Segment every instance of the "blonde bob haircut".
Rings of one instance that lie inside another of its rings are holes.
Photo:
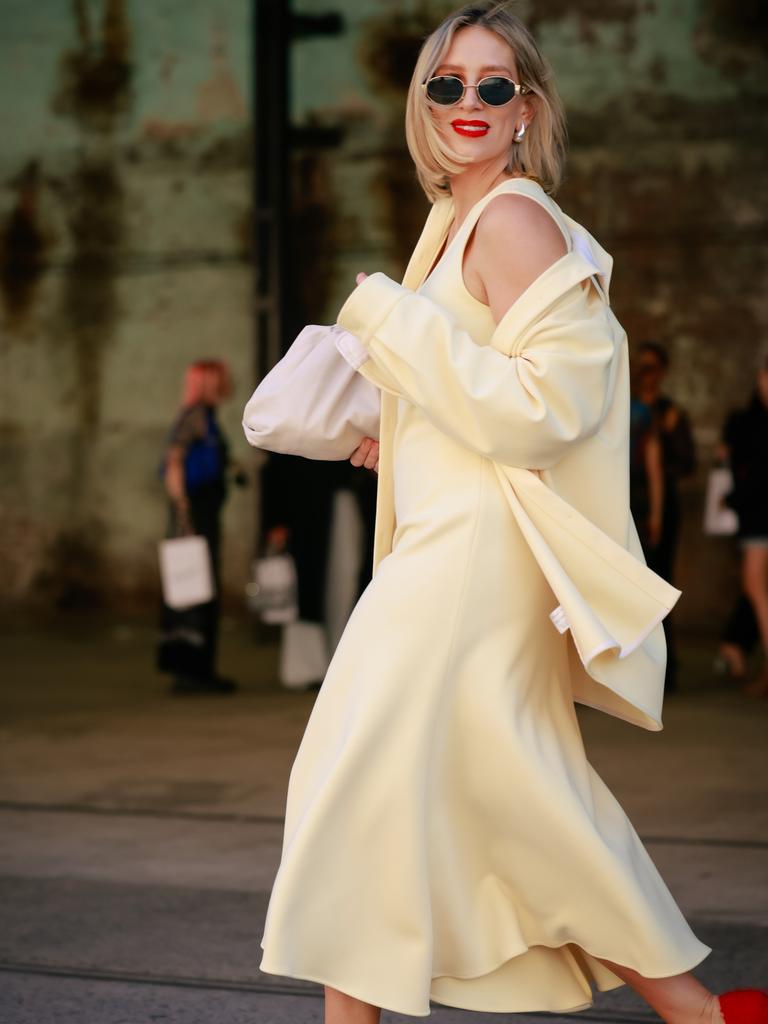
[[[446,17],[422,44],[408,90],[405,124],[407,145],[414,161],[419,182],[431,203],[450,193],[449,175],[460,173],[468,159],[455,152],[440,134],[431,114],[431,103],[422,87],[442,63],[456,32],[467,26],[480,26],[494,32],[509,44],[513,52],[520,84],[528,86],[528,98],[535,107],[535,113],[522,141],[511,145],[506,168],[508,172],[533,178],[550,194],[556,191],[562,180],[566,147],[566,130],[563,106],[557,91],[551,66],[541,53],[529,29],[509,9],[509,2],[468,4]]]

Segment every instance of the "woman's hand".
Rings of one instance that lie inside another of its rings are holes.
[[[372,469],[378,473],[379,455],[379,442],[374,439],[366,436],[350,457],[350,460],[354,466],[365,466],[365,468]]]

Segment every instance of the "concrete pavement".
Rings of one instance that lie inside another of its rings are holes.
[[[276,682],[275,646],[257,646],[244,626],[231,621],[223,634],[223,669],[241,679],[242,691],[234,697],[171,698],[151,668],[153,631],[144,624],[77,620],[46,631],[20,629],[3,636],[0,720],[0,1020],[4,1024],[142,1024],[153,1021],[193,1024],[322,1021],[322,989],[317,985],[258,972],[263,915],[279,857],[286,783],[292,760],[315,695],[282,691]],[[694,930],[714,951],[694,972],[713,989],[768,983],[768,701],[749,700],[708,673],[709,652],[700,644],[687,651],[681,691],[666,698],[663,732],[651,734],[580,706],[578,711],[590,760],[625,808]],[[626,987],[596,996],[595,1006],[577,1015],[583,1020],[654,1020],[649,1008]],[[476,1014],[433,1005],[435,1023],[517,1020],[521,1015]],[[411,1019],[385,1011],[384,1024]]]

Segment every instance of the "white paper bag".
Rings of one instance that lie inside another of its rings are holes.
[[[193,535],[159,541],[159,559],[163,598],[168,606],[175,609],[182,609],[210,601],[214,596],[214,584],[209,550],[207,541],[204,536]]]
[[[243,427],[246,438],[252,446],[273,452],[320,460],[340,460],[348,458],[366,436],[378,440],[381,398],[380,391],[353,368],[335,347],[337,333],[343,329],[337,326],[308,325],[299,334],[285,354],[260,382],[244,410]]]
[[[295,621],[298,617],[298,577],[295,562],[292,555],[287,552],[282,552],[255,558],[252,563],[252,578],[246,588],[249,608],[258,614],[262,621],[269,624],[285,623]]]
[[[726,467],[719,467],[710,470],[707,481],[704,516],[704,532],[708,535],[731,535],[736,533],[738,529],[738,517],[735,511],[724,503],[724,498],[733,488],[732,471]]]

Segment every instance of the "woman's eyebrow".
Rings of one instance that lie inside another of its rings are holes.
[[[502,71],[512,75],[512,71],[509,67],[501,65],[487,65],[480,68],[481,73],[489,71]],[[445,64],[446,63],[438,65],[438,69],[464,72],[465,68],[461,65]]]

